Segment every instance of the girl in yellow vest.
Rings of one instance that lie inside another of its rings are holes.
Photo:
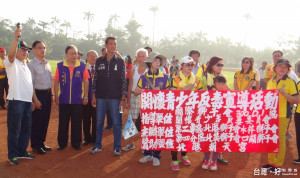
[[[195,75],[193,73],[193,68],[195,64],[195,63],[191,57],[187,56],[181,60],[181,70],[179,74],[172,79],[171,86],[170,90],[198,90],[202,88],[202,87],[197,80]],[[181,152],[181,155],[179,159],[179,161],[177,157],[177,151],[171,151],[172,158],[171,169],[174,171],[178,171],[180,170],[179,163],[181,162],[185,165],[189,165],[192,163],[191,162],[186,155],[186,152]]]
[[[278,133],[279,139],[279,153],[268,153],[268,163],[261,168],[268,169],[270,173],[280,172],[282,166],[284,162],[286,149],[286,141],[285,137],[290,119],[292,113],[289,105],[298,103],[298,92],[296,84],[293,80],[288,77],[288,74],[291,69],[291,66],[288,60],[284,59],[279,59],[276,63],[273,69],[275,73],[275,77],[267,82],[267,88],[269,90],[274,89],[278,89],[279,93],[279,135]]]
[[[251,57],[246,57],[244,58],[243,58],[241,66],[242,66],[242,68],[241,70],[236,72],[234,76],[234,90],[239,91],[248,90],[252,90],[252,87],[255,81],[255,73],[253,69],[253,61],[249,58]]]

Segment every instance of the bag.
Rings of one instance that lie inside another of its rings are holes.
[[[128,116],[128,119],[126,123],[124,128],[122,130],[122,134],[125,140],[139,133],[138,132],[138,131],[134,123],[133,122],[131,115],[130,113]]]

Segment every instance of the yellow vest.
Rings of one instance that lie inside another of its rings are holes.
[[[297,95],[298,93],[297,87],[294,81],[287,76],[289,75],[285,75],[284,77],[277,82],[275,79],[275,77],[271,80],[268,81],[267,85],[267,89],[276,89],[283,88],[287,94],[292,95],[290,96]],[[279,93],[279,117],[282,117],[287,118],[291,116],[291,105],[281,93]]]
[[[273,77],[274,79],[275,73],[273,70],[274,64],[271,64],[267,66],[265,70],[264,77],[264,78],[268,79],[268,81],[272,79]]]
[[[236,72],[234,77],[237,81],[237,85],[239,90],[240,91],[244,90],[249,84],[252,80],[255,80],[255,75],[256,73],[252,70],[248,73],[241,73],[241,71]],[[248,90],[252,90],[252,86],[251,88]]]
[[[0,57],[0,67],[1,69],[5,68],[5,66],[3,61]],[[0,75],[0,79],[2,79],[6,77],[6,72],[1,72]]]

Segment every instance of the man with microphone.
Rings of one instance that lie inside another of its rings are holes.
[[[5,63],[6,72],[8,78],[9,90],[7,98],[8,102],[7,113],[7,124],[8,134],[7,138],[8,150],[8,160],[11,164],[15,165],[19,164],[19,159],[32,159],[35,157],[26,150],[29,142],[31,127],[32,106],[33,88],[31,73],[25,61],[24,60],[28,54],[28,50],[31,50],[24,41],[18,41],[21,36],[21,29],[17,28],[14,33],[15,38],[13,42],[10,47],[8,55],[8,59]]]

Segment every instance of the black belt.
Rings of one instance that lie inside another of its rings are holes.
[[[51,89],[46,89],[42,90],[38,89],[35,89],[35,93],[41,94],[46,93],[51,93]]]

